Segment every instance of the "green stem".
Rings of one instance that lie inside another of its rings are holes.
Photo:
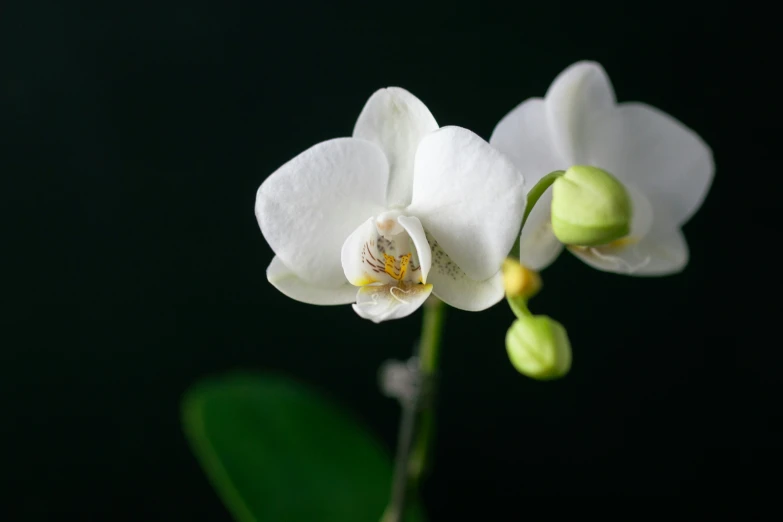
[[[417,355],[418,365],[419,391],[411,401],[403,403],[403,410],[399,436],[395,470],[392,487],[392,498],[383,517],[382,522],[400,522],[404,519],[409,495],[416,492],[427,469],[427,458],[431,445],[434,432],[434,415],[433,396],[435,391],[437,367],[445,314],[445,305],[439,299],[431,298],[424,303],[424,313],[421,337],[419,341]]]
[[[566,173],[562,170],[558,170],[550,173],[541,178],[532,189],[528,192],[526,207],[521,226],[523,227],[528,217],[538,201],[545,191],[553,184],[556,179]],[[519,258],[520,240],[521,235],[520,233],[511,251],[511,256]]]
[[[526,209],[522,223],[524,224],[535,205],[546,190],[553,184],[556,179],[565,174],[565,171],[561,170],[557,170],[550,173],[541,178],[528,194]]]
[[[516,316],[520,318],[525,317],[532,317],[532,314],[529,310],[527,303],[527,298],[522,296],[513,297],[506,296],[507,301],[512,311]]]
[[[427,455],[430,448],[434,430],[434,404],[433,396],[435,392],[437,371],[445,313],[445,305],[438,299],[431,299],[426,302],[424,308],[424,314],[418,359],[420,376],[424,398],[421,404],[419,431],[408,464],[408,473],[412,488],[417,488],[420,481],[427,468]]]
[[[435,373],[439,359],[439,351],[441,343],[442,330],[445,316],[445,306],[443,302],[436,298],[429,298],[424,305],[424,313],[421,338],[419,348],[419,369],[427,375],[431,375]]]

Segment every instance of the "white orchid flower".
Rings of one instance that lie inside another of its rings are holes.
[[[392,87],[375,92],[366,103],[355,126],[352,138],[339,138],[319,143],[286,163],[264,181],[257,192],[255,211],[262,233],[276,255],[267,270],[268,280],[285,295],[307,304],[328,305],[354,303],[353,308],[362,317],[377,322],[405,317],[415,311],[432,293],[447,304],[468,311],[484,310],[504,298],[501,264],[515,242],[525,207],[524,179],[511,161],[475,134],[460,127],[439,127],[427,107],[407,90]]]
[[[582,61],[570,66],[556,78],[543,98],[528,99],[514,109],[498,123],[489,141],[492,145],[510,156],[525,176],[529,189],[546,174],[575,165],[591,165],[612,173],[625,185],[632,199],[633,215],[630,234],[622,239],[599,247],[567,246],[573,253],[592,266],[601,270],[634,275],[664,275],[678,272],[686,265],[689,257],[687,244],[680,229],[701,205],[713,178],[714,166],[711,150],[697,134],[670,116],[648,105],[633,102],[617,104],[610,80],[600,64]],[[548,189],[531,211],[520,236],[520,260],[532,268],[541,270],[554,261],[563,248],[552,232],[550,214],[552,190]]]

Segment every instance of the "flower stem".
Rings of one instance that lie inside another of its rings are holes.
[[[421,392],[423,396],[420,402],[420,424],[416,443],[411,454],[408,467],[408,473],[411,478],[413,488],[417,488],[420,480],[427,469],[427,456],[434,432],[434,395],[436,387],[436,378],[445,313],[445,305],[438,299],[431,299],[425,305],[421,340],[419,346],[419,355],[418,359],[421,382]]]
[[[528,194],[527,199],[526,207],[521,226],[523,228],[528,217],[536,204],[545,191],[553,184],[556,179],[565,174],[565,171],[559,170],[550,173],[541,178],[533,187]],[[520,241],[521,235],[518,235],[517,239],[511,251],[510,255],[518,259],[519,257]]]
[[[427,470],[427,459],[434,432],[434,397],[437,368],[446,306],[439,299],[431,298],[425,302],[422,332],[417,351],[418,389],[412,400],[403,402],[403,407],[392,488],[392,497],[381,522],[403,522],[409,496],[417,491],[424,474]]]
[[[531,190],[528,195],[526,208],[523,220],[523,225],[537,202],[546,190],[553,184],[556,179],[565,174],[565,171],[559,170],[550,173],[541,178]]]

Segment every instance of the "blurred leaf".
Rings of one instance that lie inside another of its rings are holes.
[[[268,375],[236,375],[201,382],[186,393],[183,403],[183,419],[184,429],[193,450],[218,493],[239,522],[294,521],[321,522],[375,522],[380,520],[390,495],[392,468],[390,456],[380,443],[349,414],[316,392],[288,378]],[[420,506],[415,505],[407,522],[420,522],[424,520]]]

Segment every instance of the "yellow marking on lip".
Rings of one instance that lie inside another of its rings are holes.
[[[365,274],[365,275],[361,277],[356,280],[351,282],[354,286],[364,286],[378,282],[378,281]]]
[[[404,278],[408,268],[411,256],[411,253],[401,255],[399,259],[399,269],[397,269],[397,261],[394,256],[383,253],[385,262],[384,269],[385,273],[387,274],[397,281],[402,281]]]
[[[408,268],[411,255],[410,253],[400,256],[400,261],[399,278],[397,279],[401,280],[404,278]]]
[[[394,279],[399,279],[396,270],[396,261],[394,257],[388,254],[383,253],[385,262],[384,271]]]

